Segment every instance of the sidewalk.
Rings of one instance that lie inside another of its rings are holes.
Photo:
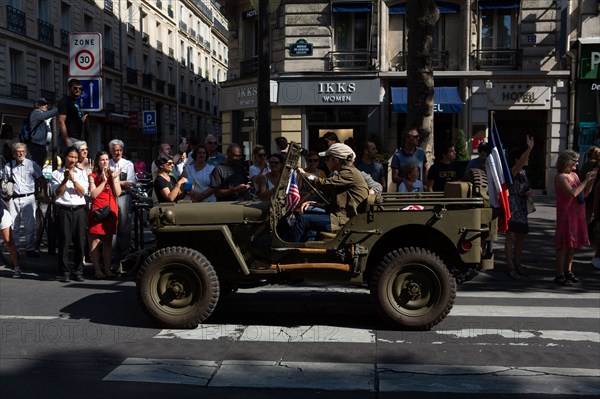
[[[510,281],[520,286],[545,285],[551,288],[552,281],[555,275],[556,260],[555,239],[556,217],[555,197],[551,195],[537,195],[532,198],[536,207],[536,211],[529,215],[529,234],[525,237],[522,259],[522,263],[530,271],[530,276],[517,281],[512,280],[506,273],[506,263],[504,247],[505,235],[499,233],[499,239],[494,243],[495,255],[495,265],[494,270],[486,273],[488,277],[500,281]],[[581,282],[573,285],[573,287],[594,290],[600,290],[600,272],[590,264],[595,250],[591,247],[587,247],[576,250],[574,259],[573,270],[576,275],[581,278]]]

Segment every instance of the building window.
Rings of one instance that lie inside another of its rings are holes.
[[[92,16],[86,14],[85,16],[84,14],[84,27],[85,31],[89,32],[93,32],[95,31],[94,26],[94,21]]]
[[[40,84],[41,88],[48,90],[53,87],[53,83],[52,63],[49,59],[40,58],[40,71],[39,69]]]
[[[480,24],[479,37],[479,44],[478,48],[472,55],[475,69],[488,68],[517,69],[521,67],[521,50],[518,49],[518,33],[517,28],[518,18],[518,14],[520,2],[516,0],[507,0],[502,2],[490,0],[479,0],[479,6],[477,10]]]
[[[46,22],[51,22],[50,4],[50,0],[38,0],[39,19]]]
[[[369,36],[372,7],[371,2],[335,2],[332,4],[335,51],[347,51],[370,50]]]
[[[516,23],[517,19],[515,11],[510,9],[497,9],[493,10],[483,10],[481,14],[481,50],[497,50],[512,49],[516,48]]]
[[[67,32],[71,32],[71,17],[72,9],[70,5],[65,3],[61,3],[61,19],[60,17],[61,25],[61,29]]]

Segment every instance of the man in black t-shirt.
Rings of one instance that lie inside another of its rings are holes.
[[[227,148],[227,160],[216,166],[211,173],[210,180],[210,187],[214,189],[214,193],[218,201],[233,201],[248,200],[250,184],[248,184],[248,178],[244,170],[242,162],[242,149],[238,144],[232,143]]]
[[[57,147],[61,156],[65,149],[76,141],[82,138],[84,125],[87,115],[82,112],[77,101],[78,97],[82,94],[83,87],[81,83],[78,79],[71,79],[68,83],[68,94],[61,99],[58,104],[58,122],[60,135],[57,138]]]
[[[459,180],[457,164],[453,161],[456,159],[456,152],[454,144],[450,143],[443,143],[439,149],[439,153],[436,160],[432,166],[428,171],[427,178],[427,191],[444,191],[444,187],[447,182],[455,181]]]

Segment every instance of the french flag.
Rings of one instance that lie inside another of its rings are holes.
[[[498,231],[502,233],[506,232],[508,227],[508,221],[511,217],[508,199],[508,189],[512,186],[513,182],[503,146],[499,135],[495,121],[493,121],[490,137],[491,152],[486,161],[486,170],[488,178],[488,187],[490,202],[492,206],[501,210],[501,214],[498,220]]]

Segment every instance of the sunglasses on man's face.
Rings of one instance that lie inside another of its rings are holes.
[[[319,161],[319,159],[308,159],[307,162],[310,163],[318,163]]]
[[[75,86],[74,85],[73,90],[81,91],[83,88],[82,86]]]
[[[261,158],[266,156],[266,153],[259,153],[257,154],[256,155],[256,156],[261,157]]]

